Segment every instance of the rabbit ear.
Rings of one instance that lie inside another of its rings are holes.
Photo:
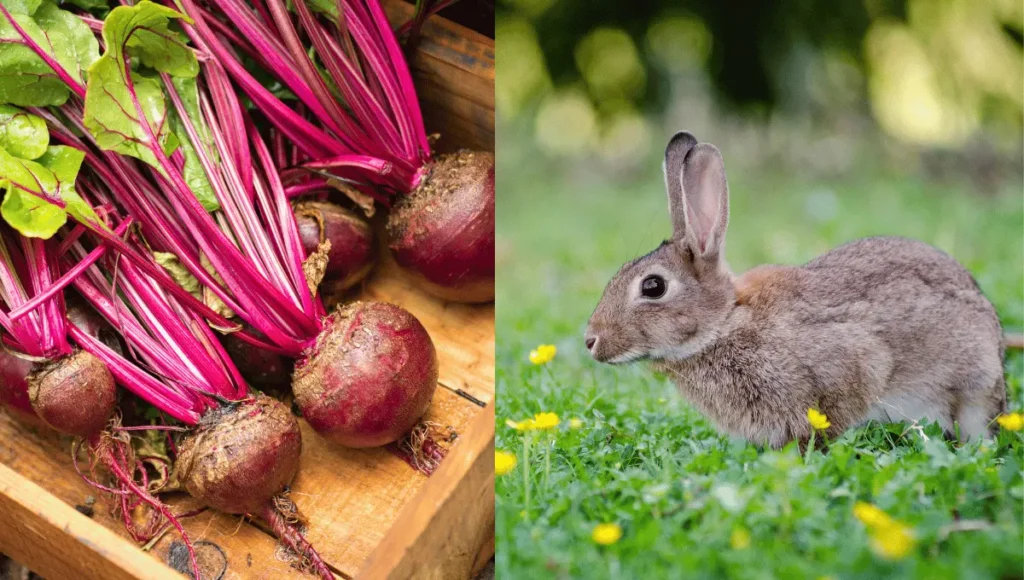
[[[693,147],[687,154],[683,164],[681,182],[685,211],[686,239],[694,251],[695,255],[710,259],[718,259],[721,255],[729,216],[728,199],[728,188],[723,160],[719,151],[714,145],[702,143]]]
[[[665,176],[669,205],[669,210],[673,224],[673,239],[680,240],[685,236],[686,230],[685,202],[683,196],[683,188],[682,175],[684,162],[687,155],[698,143],[693,135],[685,131],[676,133],[667,145],[663,168]]]

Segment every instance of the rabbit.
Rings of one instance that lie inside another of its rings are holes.
[[[866,238],[847,243],[801,266],[764,265],[734,277],[724,259],[725,235],[729,217],[728,190],[723,160],[717,148],[681,131],[669,141],[663,165],[674,234],[653,251],[625,264],[609,282],[586,327],[585,343],[594,360],[614,364],[645,360],[674,380],[686,398],[721,430],[776,449],[795,439],[805,446],[813,430],[806,415],[809,407],[825,413],[831,425],[825,433],[832,439],[849,428],[870,421],[938,421],[947,434],[976,439],[991,432],[993,419],[1006,408],[1002,334],[997,314],[967,270],[949,255],[920,241],[895,237]]]

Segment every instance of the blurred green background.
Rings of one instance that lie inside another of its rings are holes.
[[[517,455],[518,466],[497,480],[497,578],[1022,578],[1024,567],[1024,433],[1005,431],[994,444],[943,444],[935,429],[876,425],[850,431],[826,453],[802,461],[795,449],[766,452],[719,434],[679,396],[671,382],[640,365],[616,367],[595,364],[582,345],[582,331],[606,283],[622,263],[655,247],[670,231],[661,165],[665,142],[682,128],[722,149],[729,177],[732,212],[726,246],[728,262],[737,273],[762,263],[800,263],[854,238],[884,234],[918,237],[951,253],[969,268],[1011,332],[1024,330],[1023,3],[1019,0],[780,0],[776,1],[504,0],[497,4],[497,447]],[[872,502],[915,530],[914,549],[895,562],[880,557],[850,509],[855,500]],[[527,468],[524,434],[504,424],[540,412],[555,412],[562,420],[556,431],[536,434]],[[1006,358],[1011,410],[1021,410],[1024,357],[1016,350]],[[601,522],[621,526],[622,539],[610,546],[596,545],[590,533]],[[545,366],[531,365],[527,353],[540,344],[555,344],[559,354]],[[963,519],[982,529],[950,534]]]
[[[850,171],[863,141],[882,148],[904,168],[910,153],[934,172],[950,171],[950,156],[982,183],[1020,173],[1024,57],[1021,51],[1024,4],[1017,0],[849,0],[711,1],[503,0],[497,7],[498,64],[500,68],[496,92],[500,123],[522,125],[542,154],[570,157],[597,156],[617,167],[631,168],[646,160],[652,143],[665,141],[663,127],[684,126],[722,141],[735,137],[747,146],[737,152],[750,161],[774,160],[779,156],[836,172]],[[820,152],[806,160],[801,152],[810,149]]]

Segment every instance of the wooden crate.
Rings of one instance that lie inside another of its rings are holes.
[[[460,435],[442,464],[429,479],[384,449],[348,450],[323,441],[303,422],[303,450],[299,474],[290,494],[308,525],[308,537],[339,578],[468,578],[493,555],[494,339],[493,306],[467,306],[445,303],[424,294],[403,278],[387,255],[359,298],[393,301],[414,313],[429,331],[439,352],[440,384],[426,418],[456,430]],[[91,519],[75,509],[97,493],[74,472],[67,439],[24,427],[0,413],[0,550],[50,580],[75,579],[182,578],[166,564],[177,535],[169,532],[146,553],[132,542],[98,496]],[[494,41],[436,16],[428,21],[412,64],[429,131],[442,134],[438,147],[445,151],[464,147],[493,150],[494,120]],[[257,522],[209,511],[183,521],[204,562],[204,577],[231,579],[312,578],[294,568],[274,538]],[[390,18],[403,22],[412,12],[408,3],[385,1]],[[170,496],[167,500],[181,512],[195,503],[186,496]]]

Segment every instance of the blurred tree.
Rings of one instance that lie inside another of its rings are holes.
[[[911,142],[945,145],[961,143],[983,124],[1019,137],[1024,97],[1022,50],[1024,10],[1019,0],[500,0],[497,11],[499,34],[503,22],[516,23],[511,29],[528,30],[529,42],[509,44],[540,52],[541,80],[533,82],[538,96],[549,89],[570,89],[589,98],[598,117],[605,119],[625,109],[656,111],[671,95],[669,80],[678,74],[675,61],[690,59],[689,69],[703,69],[719,106],[748,114],[765,115],[784,107],[808,112],[870,107],[882,127],[891,134]],[[510,54],[510,62],[528,62]]]
[[[797,44],[851,53],[863,66],[862,41],[873,19],[884,17],[904,19],[907,0],[758,0],[668,1],[646,0],[502,0],[498,8],[498,16],[525,15],[534,23],[542,52],[555,85],[571,84],[581,79],[576,54],[578,45],[591,31],[604,27],[617,29],[628,35],[636,46],[643,46],[653,23],[676,14],[688,13],[702,20],[712,34],[707,70],[721,99],[728,104],[739,107],[773,107],[778,100],[783,61],[789,49]],[[656,89],[664,79],[660,70],[645,70],[646,84],[635,96],[635,103],[644,106],[657,103],[664,94]]]

